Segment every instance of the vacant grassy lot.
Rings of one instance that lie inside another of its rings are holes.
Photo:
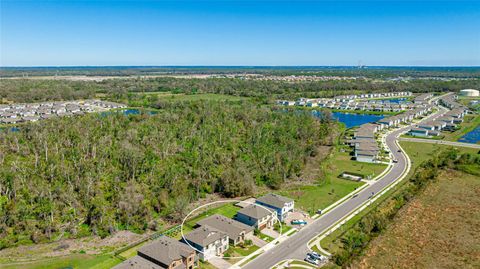
[[[424,143],[412,142],[405,141],[401,141],[400,144],[405,151],[408,155],[413,163],[412,164],[412,170],[422,162],[427,160],[433,156],[433,153],[453,146]],[[479,150],[470,148],[462,147],[454,147],[462,152],[475,154],[479,152]]]
[[[278,191],[279,194],[293,198],[296,204],[296,208],[299,208],[311,214],[315,213],[319,209],[323,209],[353,191],[364,183],[342,179],[338,177],[342,172],[349,172],[362,174],[366,176],[370,175],[372,178],[381,173],[387,166],[383,164],[378,164],[362,163],[351,160],[348,151],[343,152],[337,149],[328,158],[322,165],[323,178],[318,185],[295,186],[291,187],[287,190]]]
[[[370,212],[374,207],[380,204],[388,198],[392,196],[402,188],[407,180],[405,180],[399,184],[388,192],[381,198],[377,200],[374,204],[363,211],[348,221],[348,222],[328,236],[324,238],[321,242],[322,247],[326,250],[332,253],[338,251],[341,246],[340,237],[364,216]],[[446,145],[440,145],[432,144],[401,141],[400,144],[404,150],[409,156],[412,162],[412,166],[407,178],[409,178],[414,172],[417,167],[423,162],[431,158],[434,153],[450,147]],[[479,150],[464,147],[460,147],[459,150],[464,153],[477,153]]]
[[[367,250],[364,258],[353,266],[353,268],[480,268],[480,200],[477,195],[480,190],[480,178],[471,175],[454,171],[444,173],[439,177],[438,181],[430,186],[405,207],[401,210],[394,223],[384,234],[375,239]]]

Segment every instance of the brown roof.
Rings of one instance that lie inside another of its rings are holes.
[[[170,265],[173,261],[188,257],[196,251],[187,245],[169,237],[165,236],[161,236],[151,244],[141,247],[138,251],[139,255],[143,256],[147,256],[163,264]]]
[[[149,261],[138,256],[135,256],[121,263],[114,267],[112,268],[115,269],[163,269],[168,267],[163,267],[155,264]]]
[[[222,232],[226,234],[231,238],[235,238],[239,236],[243,232],[247,233],[253,231],[253,227],[242,223],[238,221],[234,220],[218,214],[216,214],[201,220],[196,224],[203,226],[207,225]]]
[[[238,213],[248,216],[255,219],[260,219],[264,217],[272,214],[272,211],[268,210],[265,208],[261,206],[257,205],[251,205],[249,206],[244,208],[238,211]]]
[[[228,236],[224,233],[214,228],[207,225],[205,225],[198,228],[196,229],[190,233],[185,236],[185,238],[189,241],[198,245],[204,247],[218,240]]]

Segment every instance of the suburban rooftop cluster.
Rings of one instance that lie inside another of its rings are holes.
[[[92,99],[93,100],[74,101],[48,102],[38,103],[18,104],[0,105],[0,123],[7,124],[13,124],[23,122],[32,122],[58,116],[64,116],[81,115],[87,113],[105,111],[111,109],[127,107],[125,105],[117,103]]]
[[[137,255],[116,266],[115,269],[139,268],[166,268],[173,269],[186,268],[190,269],[198,266],[198,260],[208,261],[215,257],[220,256],[228,249],[230,245],[235,246],[243,242],[248,239],[253,238],[255,229],[261,230],[265,228],[271,228],[277,219],[283,220],[288,213],[294,211],[294,200],[275,194],[268,194],[255,200],[255,204],[251,204],[242,202],[237,204],[241,208],[233,219],[222,215],[216,214],[209,216],[198,221],[194,227],[195,229],[189,233],[180,241],[171,238],[163,235],[152,243],[140,248]]]
[[[401,92],[397,93],[377,93],[357,95],[340,96],[335,98],[300,98],[296,101],[282,100],[277,100],[275,104],[286,106],[293,106],[316,107],[345,110],[373,111],[384,112],[399,112],[405,110],[413,109],[422,106],[421,104],[408,101],[404,101],[397,103],[390,102],[389,100],[365,100],[363,99],[378,98],[389,98],[396,97],[401,98],[410,96],[411,92]]]
[[[456,101],[454,95],[449,95],[441,98],[439,101],[441,105],[450,109],[450,110],[434,120],[422,123],[417,125],[409,130],[408,134],[412,136],[423,137],[439,136],[441,131],[453,131],[457,128],[457,124],[463,122],[463,118],[467,113],[469,109]]]
[[[431,105],[423,105],[416,108],[397,115],[386,117],[374,123],[368,123],[360,125],[355,131],[353,139],[347,142],[353,147],[356,160],[362,162],[376,162],[379,156],[380,148],[375,138],[375,133],[386,128],[395,127],[402,123],[411,122],[415,118],[419,117],[426,114],[431,111],[432,107]]]

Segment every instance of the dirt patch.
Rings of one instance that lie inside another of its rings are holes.
[[[98,254],[107,252],[138,240],[149,235],[150,234],[145,234],[141,235],[133,233],[129,231],[120,231],[110,236],[103,239],[97,236],[92,236],[79,239],[67,239],[49,243],[21,246],[5,249],[0,251],[0,259],[13,260],[19,261],[26,260],[50,257],[57,257],[75,253]]]
[[[478,199],[480,192],[480,178],[456,171],[450,171],[441,174],[438,181],[428,186],[426,190],[399,212],[394,223],[387,231],[372,242],[361,260],[352,266],[352,268],[480,268],[480,199]]]

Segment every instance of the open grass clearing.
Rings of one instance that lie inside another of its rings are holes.
[[[293,186],[286,190],[277,191],[277,193],[294,199],[296,207],[312,215],[319,209],[323,209],[337,201],[365,183],[357,182],[339,178],[339,175],[343,172],[347,172],[359,174],[373,178],[381,173],[386,169],[387,165],[383,164],[362,163],[353,160],[346,149],[343,153],[338,146],[332,153],[322,164],[322,169],[324,176],[317,185],[305,185]]]
[[[477,196],[480,188],[480,181],[478,177],[457,171],[448,171],[441,174],[438,179],[399,212],[392,226],[370,244],[363,258],[351,267],[354,268],[476,268],[480,268],[480,260],[477,255],[480,251],[480,215],[473,212],[480,212],[480,201]]]
[[[320,242],[323,249],[327,250],[331,253],[338,251],[341,246],[340,237],[352,227],[364,216],[370,212],[383,202],[403,188],[408,178],[412,176],[416,168],[423,162],[431,158],[435,152],[451,147],[447,145],[441,145],[415,142],[401,141],[400,144],[412,161],[412,166],[407,176],[407,179],[405,179],[378,199],[371,205],[348,221],[338,229],[326,237]],[[474,154],[478,152],[478,150],[464,147],[460,147],[459,150],[464,153],[470,153]],[[314,250],[319,250],[315,248]]]

